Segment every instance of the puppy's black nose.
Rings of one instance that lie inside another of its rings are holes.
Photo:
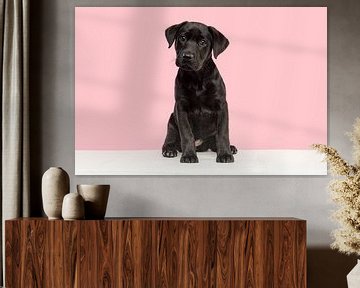
[[[182,53],[182,58],[185,59],[190,60],[194,58],[194,54],[189,52],[186,52]]]

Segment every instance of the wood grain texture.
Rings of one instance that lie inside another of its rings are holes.
[[[46,279],[45,283],[50,287],[65,287],[65,280],[68,280],[67,277],[63,277],[65,270],[64,261],[65,257],[64,248],[66,244],[63,240],[63,227],[66,222],[60,221],[47,221],[47,253],[46,274]]]
[[[6,233],[6,287],[99,287],[182,288],[187,287],[206,288],[210,287],[243,288],[302,288],[306,287],[306,221],[294,219],[244,219],[240,218],[220,219],[119,219],[80,221],[68,221],[24,218],[6,221],[5,225]]]

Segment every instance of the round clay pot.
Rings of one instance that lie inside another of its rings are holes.
[[[51,167],[43,174],[42,181],[42,192],[43,208],[45,212],[49,219],[61,219],[62,205],[64,196],[69,193],[69,176],[66,171],[59,167]]]
[[[77,220],[84,219],[85,214],[84,205],[84,201],[82,197],[79,193],[75,192],[76,193],[70,193],[64,196],[62,208],[62,216],[64,220]]]
[[[78,193],[82,196],[85,202],[85,219],[102,219],[105,217],[107,205],[108,198],[110,189],[110,185],[101,185],[85,184],[77,185],[77,189]]]

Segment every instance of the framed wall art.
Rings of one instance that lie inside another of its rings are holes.
[[[321,156],[311,149],[310,144],[327,142],[327,7],[75,7],[75,174],[80,175],[323,175],[327,173],[327,167]]]

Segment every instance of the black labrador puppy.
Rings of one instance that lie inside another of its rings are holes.
[[[162,148],[163,157],[177,157],[177,151],[183,152],[179,162],[190,163],[198,162],[196,151],[200,152],[210,150],[217,153],[216,161],[223,163],[235,162],[233,156],[237,151],[235,146],[230,145],[229,139],[228,110],[226,99],[226,91],[224,82],[212,58],[212,51],[215,58],[226,49],[229,44],[228,39],[214,27],[195,22],[185,22],[166,28],[165,34],[170,48],[175,40],[176,64],[179,68],[175,82],[175,108],[169,119],[166,138]]]

